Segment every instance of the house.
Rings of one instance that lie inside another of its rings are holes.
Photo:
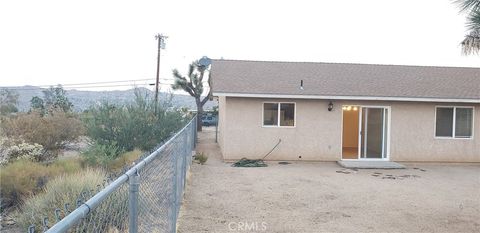
[[[211,70],[213,95],[217,97],[219,102],[218,142],[225,160],[236,160],[243,157],[252,158],[261,158],[270,152],[266,160],[298,160],[321,161],[359,160],[420,161],[456,162],[480,162],[480,68],[442,67],[329,63],[249,61],[231,60],[213,60]]]

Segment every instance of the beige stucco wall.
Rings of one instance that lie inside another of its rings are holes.
[[[218,97],[219,112],[218,110],[218,112],[219,116],[217,120],[218,120],[218,133],[217,138],[220,149],[222,154],[225,154],[224,145],[224,135],[225,137],[224,131],[226,123],[225,118],[225,113],[227,108],[226,103],[226,97]]]
[[[320,100],[270,99],[219,97],[219,125],[220,145],[224,159],[229,160],[239,159],[243,157],[252,158],[261,158],[271,150],[280,139],[282,143],[266,158],[270,160],[301,160],[334,161],[341,159],[342,124],[342,105],[361,105],[390,106],[391,112],[391,118],[390,159],[394,161],[437,161],[460,162],[480,162],[480,104],[470,105],[475,107],[474,120],[474,139],[434,139],[435,105],[453,105],[445,103],[387,102],[371,101],[333,101],[335,107],[330,113],[327,109],[328,101]],[[262,103],[270,101],[296,102],[296,126],[292,128],[262,127]]]

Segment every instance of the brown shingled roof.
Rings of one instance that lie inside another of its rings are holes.
[[[238,60],[213,60],[211,70],[213,81],[213,89],[214,95],[244,94],[259,95],[283,95],[308,96],[336,96],[375,97],[420,98],[447,99],[470,100],[474,102],[480,102],[480,68],[444,67],[388,65],[326,63],[294,62],[242,61]],[[300,81],[303,80],[304,89],[300,89]]]

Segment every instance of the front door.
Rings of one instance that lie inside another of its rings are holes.
[[[358,149],[359,159],[387,159],[388,141],[388,116],[389,112],[387,107],[363,107],[363,105],[360,109],[359,132],[359,144]]]

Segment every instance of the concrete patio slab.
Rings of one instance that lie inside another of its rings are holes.
[[[401,164],[395,162],[389,161],[351,161],[344,160],[340,161],[336,161],[341,166],[346,168],[363,169],[405,169],[405,166]]]

